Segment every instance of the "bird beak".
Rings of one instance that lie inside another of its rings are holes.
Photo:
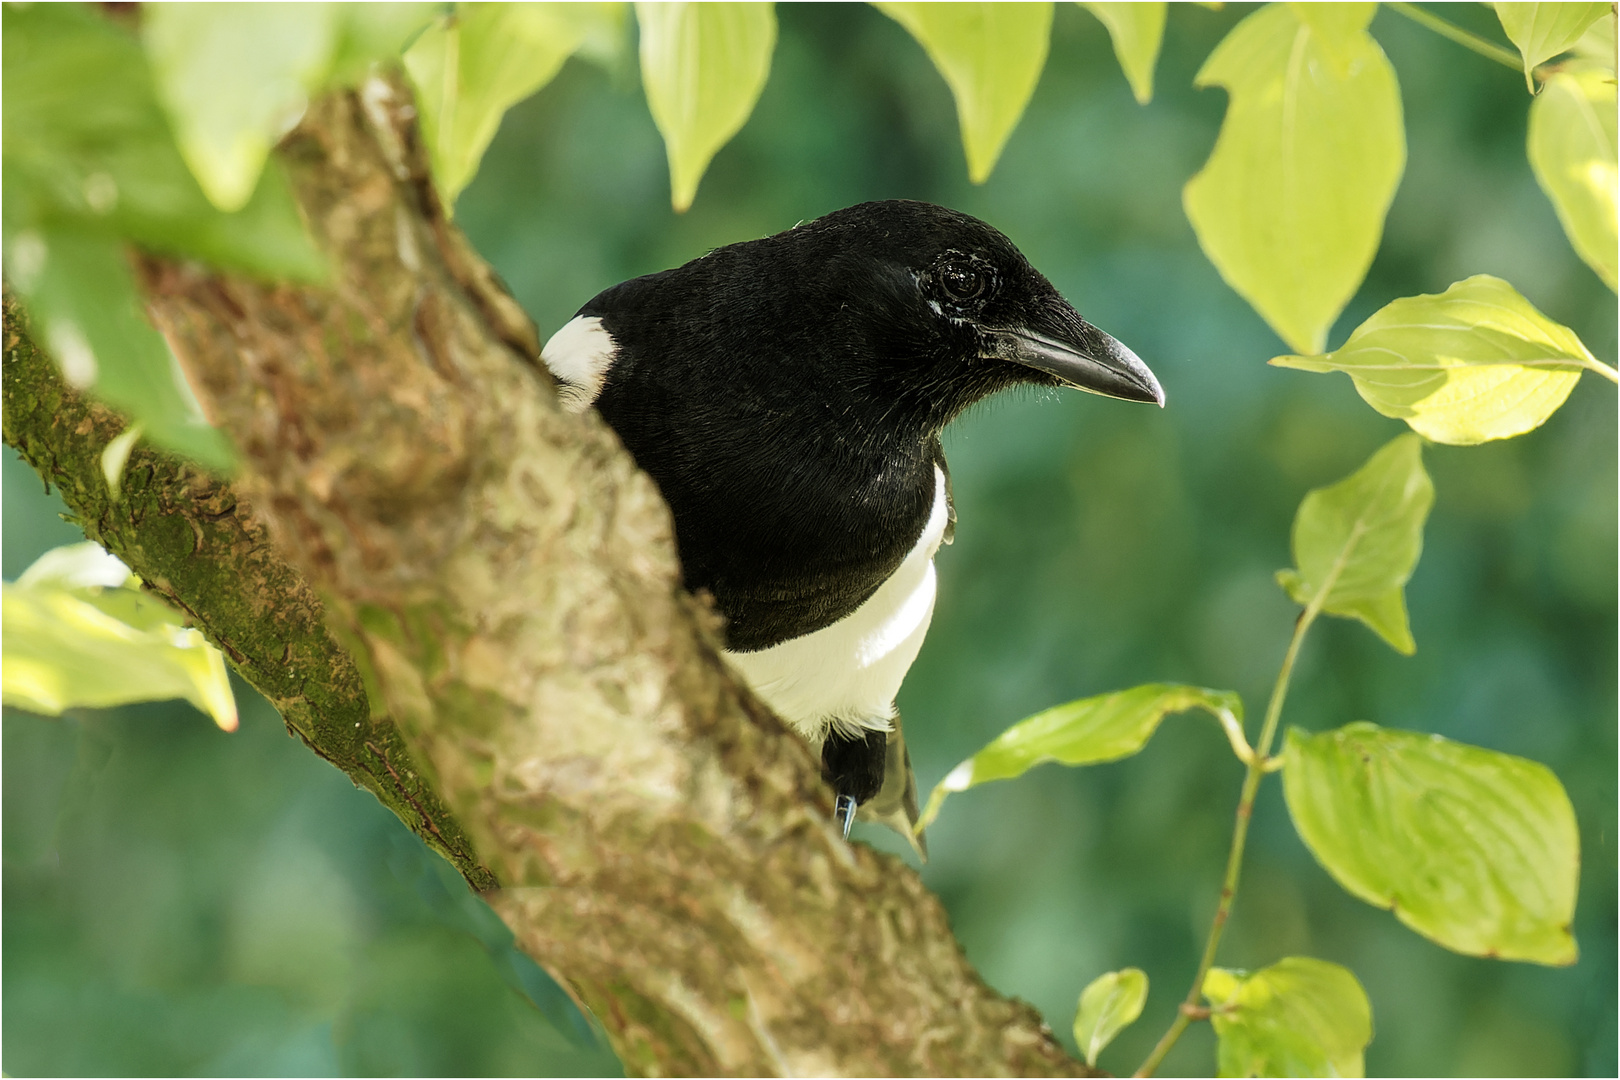
[[[1076,389],[1120,399],[1165,405],[1165,395],[1155,376],[1135,353],[1116,339],[1084,321],[1073,309],[1061,303],[1048,309],[1038,321],[1039,325],[989,329],[986,333],[994,356],[1045,372]]]

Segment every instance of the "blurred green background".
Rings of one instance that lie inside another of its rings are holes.
[[[1263,362],[1285,348],[1203,259],[1180,207],[1180,189],[1210,152],[1225,95],[1190,89],[1198,64],[1248,8],[1173,7],[1151,106],[1133,103],[1102,26],[1074,5],[1058,5],[1047,71],[990,182],[968,186],[947,87],[903,30],[866,5],[782,5],[773,74],[752,120],[715,161],[688,215],[670,213],[663,148],[637,88],[633,53],[612,70],[573,60],[542,94],[513,109],[457,213],[547,336],[601,288],[868,198],[916,197],[963,209],[1003,229],[1088,318],[1131,345],[1158,373],[1170,400],[1162,411],[1082,395],[1030,392],[981,405],[948,436],[960,526],[939,560],[941,590],[933,630],[900,698],[923,786],[1016,719],[1055,702],[1157,679],[1236,689],[1259,712],[1296,613],[1270,576],[1288,562],[1288,525],[1306,490],[1339,479],[1405,426],[1372,413],[1345,379],[1272,369]],[[597,1037],[460,881],[367,795],[286,735],[273,710],[242,686],[243,729],[227,736],[186,705],[152,705],[46,720],[9,710],[4,717],[4,1071],[17,1074],[593,1074],[618,1070]],[[1302,952],[1347,964],[1363,979],[1375,1011],[1369,1075],[1614,1075],[1616,1070],[1616,393],[1589,377],[1543,429],[1504,444],[1427,450],[1438,497],[1408,596],[1419,653],[1402,659],[1357,623],[1318,623],[1296,676],[1285,721],[1315,730],[1359,719],[1433,732],[1547,762],[1566,783],[1581,823],[1580,963],[1560,970],[1452,956],[1337,889],[1292,833],[1275,782],[1263,790],[1222,965],[1255,967]],[[1163,1030],[1191,978],[1217,893],[1241,773],[1215,724],[1191,715],[1170,719],[1141,756],[1085,771],[1051,767],[953,799],[933,831],[925,880],[944,898],[967,954],[995,987],[1035,1002],[1065,1041],[1079,990],[1101,971],[1136,964],[1154,981],[1146,1014],[1103,1055],[1103,1067],[1128,1072]],[[1523,79],[1382,9],[1372,24],[1403,84],[1410,158],[1377,261],[1330,343],[1384,303],[1482,272],[1502,276],[1614,364],[1616,300],[1572,254],[1526,163]],[[3,575],[11,580],[44,549],[80,538],[29,469],[5,452]],[[1214,1065],[1211,1033],[1197,1024],[1165,1063],[1164,1075],[1206,1074]],[[1488,8],[1448,4],[1447,16],[1500,39]]]

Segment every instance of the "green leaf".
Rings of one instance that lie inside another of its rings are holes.
[[[1421,441],[1411,434],[1399,436],[1377,451],[1361,469],[1339,483],[1310,492],[1302,502],[1292,527],[1292,549],[1296,569],[1280,571],[1276,577],[1294,600],[1307,608],[1316,603],[1327,614],[1360,619],[1399,652],[1410,655],[1415,649],[1404,604],[1404,589],[1421,553],[1423,525],[1433,501],[1433,486],[1421,462]]]
[[[1393,70],[1377,43],[1364,31],[1328,40],[1300,21],[1288,5],[1272,3],[1245,18],[1221,42],[1198,73],[1196,86],[1224,85],[1231,95],[1228,110],[1209,162],[1184,188],[1183,204],[1204,251],[1222,275],[1296,352],[1321,352],[1327,331],[1361,282],[1379,245],[1385,216],[1405,165],[1405,144],[1400,95]]]
[[[1592,24],[1573,48],[1574,54],[1580,59],[1607,71],[1612,77],[1615,73],[1616,65],[1617,24],[1620,18],[1612,12],[1606,17],[1600,18]]]
[[[1617,160],[1616,85],[1613,73],[1591,69],[1553,74],[1530,107],[1527,153],[1538,182],[1551,200],[1573,248],[1612,290],[1620,287],[1620,270],[1617,266],[1620,232],[1617,228],[1617,190],[1620,186],[1620,164]]]
[[[1110,35],[1116,56],[1139,104],[1147,104],[1152,99],[1154,67],[1161,48],[1167,5],[1161,2],[1118,3],[1083,2],[1078,5],[1089,11],[1104,24]]]
[[[124,565],[91,543],[49,551],[14,584],[3,585],[3,662],[0,679],[5,704],[52,716],[74,707],[106,707],[133,702],[184,698],[208,715],[225,731],[237,728],[237,713],[222,655],[196,631],[182,626],[179,614],[152,595],[143,593]]]
[[[873,5],[903,26],[921,44],[952,91],[956,102],[970,181],[985,183],[1034,91],[1048,54],[1052,12],[1052,3],[883,3]]]
[[[1132,689],[1081,699],[1040,712],[1011,726],[972,757],[960,763],[932,790],[917,829],[921,830],[935,819],[946,796],[990,781],[1014,778],[1040,764],[1053,761],[1067,765],[1086,765],[1122,759],[1140,751],[1166,715],[1199,707],[1218,717],[1231,713],[1241,724],[1242,702],[1236,693],[1176,684],[1146,684]]]
[[[1297,831],[1315,857],[1343,888],[1366,902],[1393,911],[1402,923],[1445,947],[1462,953],[1556,965],[1573,964],[1578,953],[1571,932],[1579,875],[1579,841],[1573,808],[1555,774],[1538,763],[1425,734],[1385,729],[1363,722],[1316,735],[1290,730],[1284,751],[1284,794]]]
[[[121,560],[93,542],[80,542],[49,550],[23,571],[15,583],[17,587],[75,591],[84,589],[138,587],[139,581]]]
[[[432,158],[436,184],[446,207],[452,207],[457,196],[471,181],[507,110],[548,83],[591,30],[591,20],[616,18],[619,5],[548,3],[480,3],[465,5],[424,32],[404,55],[405,67],[415,87],[424,136]]]
[[[1356,976],[1342,966],[1310,957],[1289,957],[1253,973],[1212,968],[1203,981],[1202,992],[1210,1004],[1212,1025],[1218,1040],[1218,1075],[1222,1077],[1359,1077],[1365,1074],[1363,1051],[1373,1036],[1370,1005]]]
[[[226,438],[206,422],[163,337],[147,322],[121,243],[101,236],[60,230],[25,233],[13,239],[5,254],[7,278],[19,289],[48,349],[70,385],[86,389],[138,422],[153,442],[217,470],[230,468],[234,458]]]
[[[1377,3],[1307,2],[1290,2],[1288,6],[1299,21],[1308,28],[1338,66],[1336,74],[1343,78],[1360,48],[1362,38],[1377,10]]]
[[[336,37],[328,81],[344,85],[354,85],[363,80],[374,62],[398,58],[407,43],[435,17],[440,5],[431,3],[391,2],[363,2],[336,5]]]
[[[1569,50],[1598,19],[1611,11],[1609,3],[1585,3],[1565,2],[1543,3],[1499,3],[1494,7],[1505,32],[1521,53],[1527,88],[1534,94],[1533,70],[1545,60]]]
[[[309,96],[324,79],[332,59],[337,31],[333,6],[323,3],[165,3],[145,4],[142,15],[142,36],[160,99],[172,120],[180,151],[208,198],[222,211],[232,212],[248,204],[272,146],[301,117]]]
[[[128,238],[154,250],[196,257],[266,277],[317,281],[325,276],[326,266],[308,238],[284,175],[278,167],[267,169],[245,210],[224,215],[208,201],[178,153],[153,90],[146,60],[134,38],[87,8],[71,4],[38,4],[6,11],[3,41],[5,224],[8,241],[22,231],[71,224],[72,229]]]
[[[1148,979],[1144,972],[1136,968],[1106,973],[1091,982],[1081,994],[1073,1027],[1075,1040],[1088,1064],[1095,1066],[1098,1055],[1118,1034],[1140,1016],[1148,993]]]
[[[777,32],[773,5],[766,3],[669,3],[637,3],[642,76],[650,110],[665,143],[670,168],[672,203],[678,213],[690,207],[700,181],[714,155],[745,124],[767,80]]]
[[[1417,433],[1437,442],[1464,445],[1517,436],[1540,426],[1566,400],[1584,368],[1603,369],[1573,332],[1545,317],[1507,283],[1488,275],[1477,275],[1452,285],[1445,293],[1396,299],[1359,326],[1340,349],[1319,357],[1279,356],[1271,364],[1316,372],[1346,371],[1363,399],[1381,414],[1405,420]]]
[[[142,426],[135,422],[108,442],[100,456],[102,472],[112,498],[115,502],[120,496],[122,477],[130,455],[143,432]]]

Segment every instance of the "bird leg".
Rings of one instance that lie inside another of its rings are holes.
[[[871,799],[882,787],[885,773],[887,753],[887,732],[875,730],[863,730],[850,736],[834,728],[828,731],[824,741],[822,754],[824,771],[836,794],[835,815],[847,839],[859,805]]]

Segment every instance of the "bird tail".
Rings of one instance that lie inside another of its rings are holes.
[[[919,817],[916,781],[903,735],[900,716],[896,714],[886,738],[886,758],[883,783],[878,793],[860,806],[857,816],[859,820],[875,822],[889,827],[907,839],[922,861],[927,862],[926,836],[915,828]]]

